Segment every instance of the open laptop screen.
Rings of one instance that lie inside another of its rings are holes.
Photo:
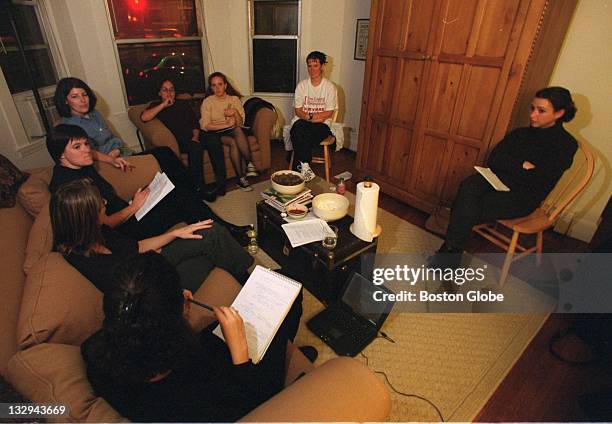
[[[376,286],[369,280],[357,272],[353,272],[350,276],[344,288],[341,298],[341,302],[356,315],[360,316],[376,325],[381,321],[385,320],[392,307],[394,302],[388,302],[376,301],[374,298],[374,291],[383,291],[389,294],[391,291],[383,286]]]

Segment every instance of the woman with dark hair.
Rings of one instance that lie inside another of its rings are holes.
[[[211,333],[214,325],[196,335],[186,320],[190,305],[186,300],[191,293],[181,292],[180,278],[170,264],[159,255],[150,252],[130,259],[115,269],[113,280],[113,290],[105,294],[103,304],[105,317],[103,328],[84,342],[81,349],[87,368],[87,375],[96,394],[103,397],[123,416],[136,422],[234,422],[281,390],[284,382],[286,352],[293,348],[287,334],[289,315],[279,329],[263,359],[255,366],[249,359],[243,320],[236,309],[223,306],[213,307],[226,342]]]
[[[562,87],[549,87],[537,91],[530,107],[530,127],[519,128],[512,131],[499,142],[490,153],[487,164],[492,170],[511,191],[496,191],[480,173],[469,176],[461,183],[458,193],[452,205],[449,225],[444,243],[433,260],[434,264],[457,266],[474,225],[499,219],[510,219],[528,215],[538,207],[558,182],[565,170],[571,166],[578,142],[564,128],[562,123],[570,121],[575,116],[576,110],[570,92]]]
[[[158,88],[158,94],[161,100],[150,103],[146,110],[142,113],[140,118],[143,122],[147,122],[157,118],[169,129],[176,138],[180,151],[187,154],[189,169],[196,185],[195,189],[202,194],[203,198],[208,201],[214,201],[214,196],[203,193],[203,149],[199,142],[200,129],[195,115],[189,104],[176,98],[175,86],[172,80],[166,78],[161,81]]]
[[[201,142],[208,151],[217,181],[219,194],[223,195],[225,191],[226,172],[223,153],[222,144],[230,147],[230,158],[235,171],[239,178],[238,185],[243,191],[252,191],[246,176],[256,176],[257,172],[252,162],[252,156],[246,136],[241,128],[244,124],[245,114],[240,98],[242,97],[221,72],[214,72],[208,78],[208,85],[205,98],[201,106],[200,126],[202,130]]]
[[[92,142],[95,149],[112,157],[116,157],[120,156],[123,150],[124,155],[129,153],[121,139],[113,135],[101,114],[95,110],[97,99],[90,87],[83,81],[77,78],[72,77],[68,77],[60,80],[57,85],[54,97],[54,101],[57,111],[62,118],[59,123],[77,125],[84,129]]]
[[[63,254],[66,260],[88,279],[101,291],[106,293],[113,287],[112,270],[116,264],[122,260],[150,250],[158,251],[177,268],[182,287],[195,291],[214,267],[225,269],[237,279],[245,281],[247,270],[253,260],[242,248],[232,249],[231,238],[225,229],[209,220],[201,221],[148,238],[140,240],[136,240],[113,230],[104,223],[106,219],[106,205],[96,186],[88,179],[79,179],[62,185],[51,197],[49,207],[53,236],[53,249]]]

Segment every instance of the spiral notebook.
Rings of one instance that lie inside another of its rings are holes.
[[[249,357],[256,365],[262,358],[300,291],[302,284],[294,280],[261,266],[257,265],[231,306],[237,309],[244,322],[248,348]],[[224,340],[221,329],[218,325],[213,333]]]

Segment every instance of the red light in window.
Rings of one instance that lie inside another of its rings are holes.
[[[145,75],[143,71],[140,71],[138,75],[140,76],[138,77],[143,77]]]
[[[158,70],[158,68],[159,67],[155,66],[152,68],[154,71]]]
[[[125,68],[124,72],[126,76],[127,75],[129,74],[129,68]]]

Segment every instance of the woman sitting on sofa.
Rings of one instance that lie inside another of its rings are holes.
[[[179,149],[182,153],[187,153],[189,170],[194,181],[196,190],[202,193],[202,197],[208,201],[215,201],[215,196],[211,193],[204,193],[203,182],[203,149],[199,142],[200,131],[198,122],[194,113],[190,105],[183,101],[176,101],[176,97],[175,86],[172,80],[166,78],[160,81],[158,94],[162,100],[150,103],[140,117],[143,122],[147,122],[157,118],[171,131],[177,141]]]
[[[78,179],[63,185],[52,195],[49,206],[53,236],[54,250],[62,253],[67,261],[104,293],[108,292],[113,286],[111,271],[122,260],[150,250],[158,251],[171,263],[177,267],[183,287],[195,291],[214,267],[219,267],[227,271],[239,281],[246,281],[248,268],[253,261],[252,257],[237,245],[223,228],[209,220],[197,222],[178,229],[174,229],[157,236],[138,241],[113,230],[109,226],[104,225],[106,205],[96,186],[88,179]]]
[[[208,78],[208,85],[205,98],[201,106],[200,128],[202,129],[201,142],[208,151],[217,181],[219,195],[223,195],[225,191],[225,185],[226,173],[222,145],[227,145],[230,149],[230,158],[235,171],[239,178],[238,185],[243,191],[252,191],[246,176],[258,176],[252,161],[252,156],[247,138],[242,129],[245,117],[245,113],[240,99],[241,95],[231,84],[222,72],[214,72]]]
[[[104,224],[138,240],[158,235],[180,222],[190,223],[210,218],[227,228],[239,242],[244,242],[246,228],[237,226],[224,221],[212,212],[208,206],[199,200],[193,191],[175,182],[175,188],[138,222],[133,216],[144,202],[149,192],[147,188],[137,191],[130,204],[117,196],[113,188],[93,167],[94,159],[100,154],[89,147],[87,135],[81,127],[70,125],[57,125],[47,138],[47,148],[51,157],[56,163],[49,189],[52,194],[64,183],[85,177],[92,179],[107,203],[107,212]],[[174,159],[178,160],[169,148],[165,148]],[[175,180],[169,174],[170,180]]]
[[[191,294],[181,292],[180,276],[161,255],[150,252],[133,258],[118,266],[114,273],[114,289],[104,295],[103,306],[105,317],[103,328],[86,340],[80,348],[86,364],[88,378],[96,394],[103,397],[123,416],[136,422],[234,422],[281,390],[284,384],[286,352],[294,347],[289,341],[288,328],[296,315],[290,312],[274,338],[262,360],[256,365],[249,360],[243,321],[236,309],[224,306],[214,307],[214,313],[219,321],[226,343],[211,333],[216,324],[195,335],[186,318],[191,306],[186,300]]]

